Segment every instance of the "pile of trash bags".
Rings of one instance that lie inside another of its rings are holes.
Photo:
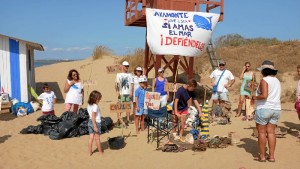
[[[65,112],[59,117],[50,114],[48,115],[43,115],[36,120],[41,122],[41,124],[40,125],[34,126],[31,125],[25,128],[20,131],[21,134],[40,134],[49,135],[49,138],[53,140],[57,140],[65,138],[77,137],[88,134],[88,125],[89,115],[86,109],[80,108],[78,114],[69,111]],[[113,127],[113,122],[111,118],[109,117],[101,117],[101,134],[109,132]]]

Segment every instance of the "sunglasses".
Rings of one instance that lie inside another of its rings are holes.
[[[160,73],[164,73],[164,71],[160,71],[162,72],[158,72]]]
[[[219,66],[225,66],[225,64],[219,64]]]
[[[125,66],[127,68],[130,66]]]

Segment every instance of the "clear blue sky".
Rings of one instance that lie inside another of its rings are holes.
[[[23,0],[0,0],[0,34],[11,36],[42,44],[45,48],[45,52],[36,52],[36,59],[82,59],[92,55],[93,50],[96,45],[102,45],[111,48],[117,55],[121,55],[138,48],[144,48],[145,44],[145,28],[133,27],[128,27],[124,26],[124,8],[125,0]],[[277,38],[280,40],[300,40],[300,1],[296,0],[233,0],[225,0],[225,17],[223,22],[218,24],[212,37],[216,38],[222,35],[237,33],[246,38],[254,38],[258,37],[273,38]]]

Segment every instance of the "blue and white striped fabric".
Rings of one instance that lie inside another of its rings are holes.
[[[0,90],[5,92],[9,94],[12,99],[16,99],[23,102],[28,102],[28,92],[27,88],[28,84],[27,75],[27,68],[26,47],[26,43],[9,38],[4,36],[0,36],[0,82],[1,86]]]

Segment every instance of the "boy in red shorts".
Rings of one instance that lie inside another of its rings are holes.
[[[173,106],[173,113],[175,116],[174,120],[175,119],[174,123],[177,124],[178,120],[180,120],[180,124],[179,137],[180,141],[182,141],[184,140],[182,136],[184,131],[186,116],[188,113],[188,107],[192,105],[192,101],[193,101],[201,116],[203,116],[200,106],[196,98],[196,95],[194,91],[197,86],[197,82],[195,80],[191,80],[187,83],[189,84],[184,85],[178,89],[175,95],[175,100]],[[176,136],[175,129],[174,127],[173,134],[175,137],[176,140]]]

